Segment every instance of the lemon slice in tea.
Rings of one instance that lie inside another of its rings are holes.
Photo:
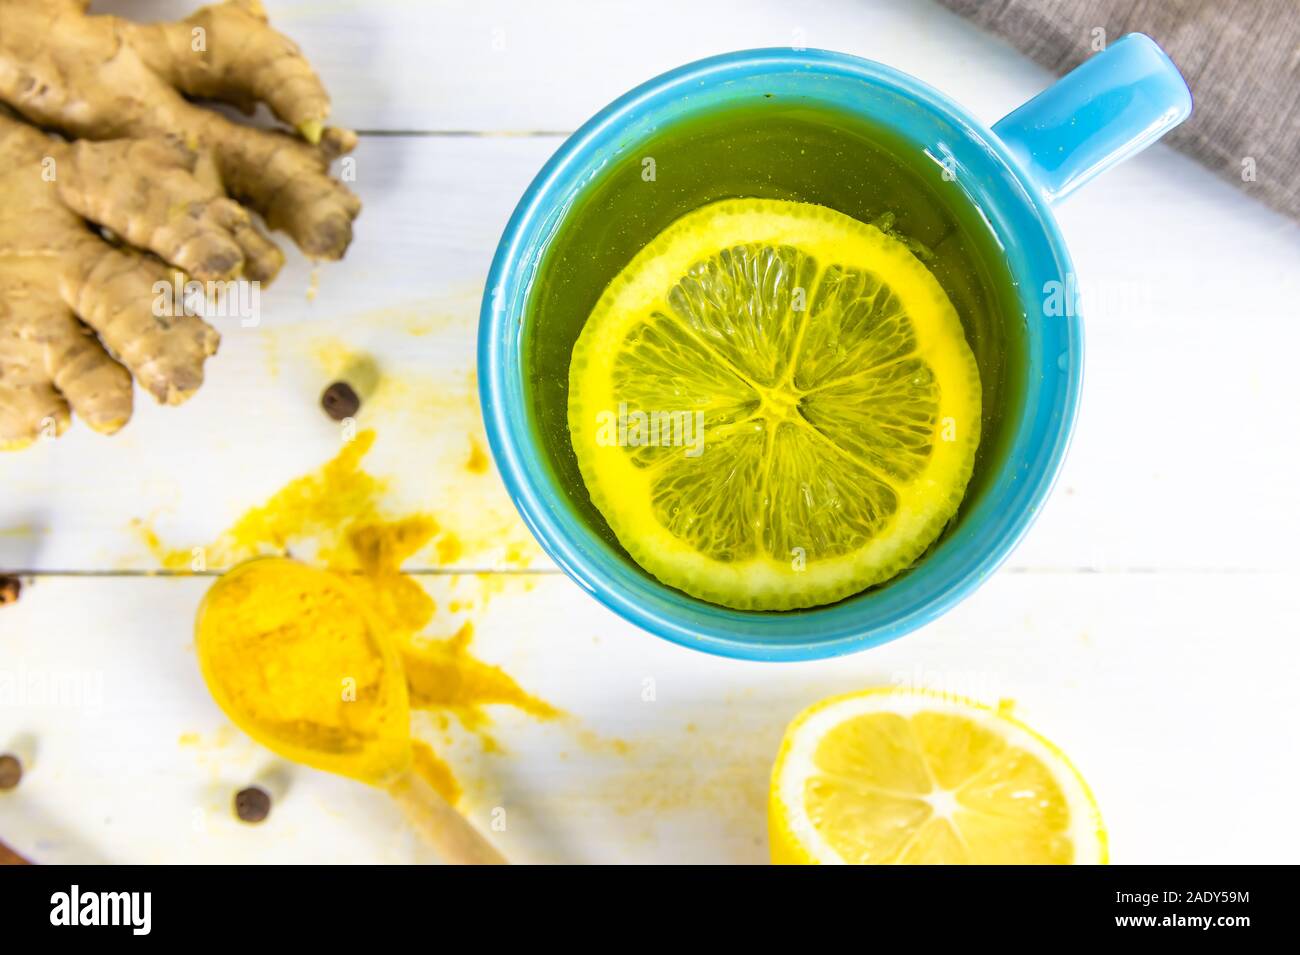
[[[696,597],[737,609],[782,610],[830,603],[890,579],[921,556],[957,511],[973,467],[980,426],[980,385],[977,367],[955,310],[937,280],[904,244],[871,226],[824,207],[797,202],[743,199],[716,202],[678,219],[641,251],[604,291],[575,344],[570,367],[569,424],[574,451],[590,497],[629,554],[659,580]]]
[[[1107,837],[1094,799],[1085,782],[1059,749],[1007,714],[965,699],[932,692],[887,688],[828,699],[806,710],[788,728],[770,780],[769,829],[772,860],[777,863],[884,864],[1078,864],[1107,862]]]

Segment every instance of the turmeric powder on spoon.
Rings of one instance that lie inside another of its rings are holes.
[[[195,637],[204,678],[219,706],[254,739],[294,761],[374,783],[406,770],[411,760],[408,696],[398,653],[345,576],[282,558],[259,558],[237,566],[213,586],[200,607]]]
[[[229,717],[254,739],[288,759],[384,788],[396,799],[418,830],[437,848],[446,862],[495,865],[506,861],[420,774],[414,772],[406,681],[399,656],[382,625],[344,575],[304,565],[290,559],[270,557],[251,560],[231,570],[213,586],[201,604],[196,625],[196,644],[204,677],[212,695]]]

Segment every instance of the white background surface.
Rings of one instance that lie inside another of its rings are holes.
[[[703,55],[761,45],[825,46],[879,60],[917,75],[990,123],[1049,83],[1048,74],[927,0],[570,2],[266,1],[274,23],[300,43],[331,89],[337,121],[363,130],[355,185],[366,205],[346,261],[319,269],[320,295],[309,301],[310,267],[298,254],[263,300],[261,328],[227,327],[204,388],[182,409],[160,409],[139,394],[135,421],[111,440],[77,426],[62,440],[0,459],[0,567],[30,573],[20,603],[0,611],[1,744],[36,752],[20,790],[0,797],[0,838],[42,861],[425,860],[381,792],[280,763],[232,729],[204,692],[191,646],[190,623],[208,580],[164,576],[131,522],[144,519],[172,547],[209,542],[247,508],[336,453],[339,433],[315,404],[343,348],[372,355],[385,377],[361,418],[380,435],[366,467],[391,479],[393,509],[427,510],[474,542],[452,568],[422,554],[410,565],[444,608],[455,598],[475,606],[439,617],[437,634],[473,619],[476,652],[570,715],[546,725],[504,710],[493,715],[502,755],[460,738],[447,755],[468,786],[467,810],[481,823],[495,806],[507,808],[508,830],[494,836],[512,860],[531,861],[765,861],[766,775],[786,721],[826,694],[890,682],[936,686],[995,702],[1002,698],[1069,753],[1098,793],[1116,862],[1296,861],[1300,839],[1285,809],[1300,783],[1294,749],[1300,632],[1300,432],[1295,357],[1300,351],[1300,230],[1161,145],[1103,176],[1058,210],[1085,291],[1087,369],[1080,425],[1058,489],[1023,545],[993,581],[943,620],[888,646],[837,661],[779,666],[719,660],[674,647],[627,626],[553,571],[527,539],[494,475],[468,476],[462,464],[481,433],[472,388],[477,303],[496,240],[520,192],[569,130],[622,91],[659,72]],[[230,793],[276,766],[290,781],[266,825],[247,828],[229,818]],[[82,706],[51,705],[13,688],[59,678],[86,688]],[[177,18],[189,3],[121,1],[95,7]],[[512,547],[533,556],[525,574],[505,558]]]

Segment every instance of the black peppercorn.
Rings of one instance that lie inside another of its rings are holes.
[[[328,386],[322,394],[321,405],[329,416],[337,422],[355,416],[360,406],[360,398],[352,387],[345,382],[337,381]]]
[[[259,823],[266,819],[269,814],[271,806],[271,797],[267,791],[257,786],[250,786],[241,790],[235,795],[234,804],[236,816],[242,821],[248,823]]]
[[[23,773],[21,761],[15,756],[11,754],[2,754],[0,758],[0,791],[5,791],[15,789],[21,780]]]

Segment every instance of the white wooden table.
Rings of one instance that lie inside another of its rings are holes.
[[[1298,397],[1300,230],[1159,145],[1094,183],[1059,212],[1087,292],[1088,377],[1078,434],[1056,494],[1008,566],[952,614],[906,639],[847,659],[784,666],[717,660],[666,644],[621,622],[554,570],[527,538],[494,474],[470,475],[463,465],[481,431],[472,383],[478,298],[495,243],[517,197],[566,132],[619,93],[656,73],[703,55],[761,45],[826,46],[880,60],[919,76],[991,122],[1049,83],[1046,73],[927,0],[660,0],[656,2],[265,0],[274,22],[301,44],[331,88],[337,121],[363,130],[355,185],[366,205],[346,261],[319,269],[320,295],[309,301],[310,267],[297,255],[263,301],[260,328],[227,326],[206,386],[182,409],[158,409],[141,396],[134,422],[112,440],[78,426],[64,438],[0,460],[0,567],[24,572],[22,600],[0,611],[0,745],[36,753],[21,787],[0,797],[0,838],[42,861],[398,861],[426,859],[382,793],[280,762],[233,730],[204,692],[191,645],[192,614],[210,579],[162,574],[135,520],[175,547],[208,542],[244,510],[335,453],[339,435],[316,402],[348,353],[373,356],[385,382],[362,412],[379,437],[367,468],[391,479],[393,508],[430,511],[470,543],[450,568],[423,554],[410,567],[442,606],[434,633],[474,620],[477,652],[571,716],[544,724],[505,709],[494,715],[502,753],[487,753],[473,736],[457,737],[446,753],[467,786],[467,812],[482,825],[501,806],[508,828],[493,836],[515,861],[765,861],[765,778],[786,720],[827,694],[892,682],[1015,700],[1018,713],[1066,749],[1097,791],[1117,862],[1296,861],[1300,834],[1285,814],[1300,785],[1294,688],[1300,678],[1300,401]],[[291,782],[265,825],[248,827],[230,817],[230,793],[277,766]],[[117,2],[96,7],[171,18],[189,12],[185,2]]]

